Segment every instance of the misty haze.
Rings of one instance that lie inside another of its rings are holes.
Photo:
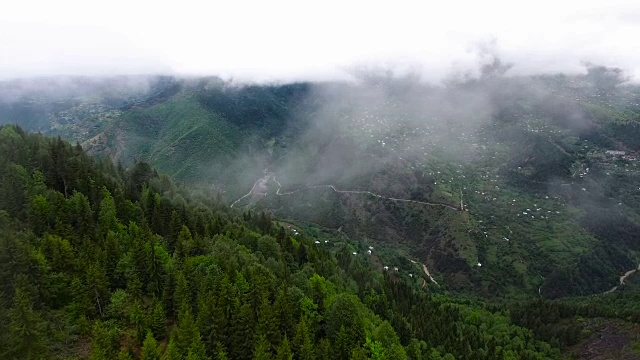
[[[114,2],[93,5],[67,0],[55,3],[32,1],[9,5],[0,15],[0,358],[7,359],[573,359],[640,359],[640,150],[640,54],[635,43],[640,36],[640,5],[622,1],[513,4],[501,2],[430,4],[407,1],[305,4],[293,1],[159,4]]]

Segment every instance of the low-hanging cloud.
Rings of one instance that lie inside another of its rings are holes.
[[[440,81],[454,74],[477,76],[487,61],[487,48],[506,63],[513,64],[508,73],[514,75],[560,72],[584,73],[586,62],[624,69],[633,81],[640,79],[640,48],[633,45],[640,36],[640,3],[621,0],[568,2],[542,1],[525,3],[512,1],[452,2],[395,1],[391,2],[351,1],[329,1],[313,3],[294,1],[243,1],[203,3],[189,0],[170,5],[161,5],[157,2],[116,0],[96,5],[76,0],[52,2],[34,0],[8,3],[0,15],[0,78],[52,75],[86,75],[167,73],[189,75],[217,74],[242,80],[271,81],[346,79],[354,66],[373,66],[417,70],[427,81]]]

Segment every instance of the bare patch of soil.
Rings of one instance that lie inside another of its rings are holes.
[[[593,319],[589,321],[586,327],[591,333],[590,337],[581,343],[571,348],[570,353],[574,359],[589,360],[608,360],[612,359],[625,360],[640,360],[640,325],[633,324],[618,320]]]

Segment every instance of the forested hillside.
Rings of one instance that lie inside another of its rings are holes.
[[[385,2],[225,1],[158,3],[118,0],[82,6],[78,0],[17,0],[0,8],[0,360],[594,360],[640,360],[640,48],[631,40],[640,38],[640,7],[625,0],[566,2],[441,2],[425,8],[421,2]]]
[[[454,305],[448,299],[432,297],[382,273],[347,252],[338,250],[336,256],[302,235],[296,237],[265,214],[230,213],[214,194],[185,192],[141,162],[128,170],[114,167],[110,160],[94,161],[81,150],[58,139],[26,134],[14,126],[0,127],[1,271],[2,304],[0,342],[4,358],[178,359],[329,358],[452,358],[452,354],[472,358],[544,358],[556,354],[549,345],[534,340],[530,332],[509,323],[509,318],[472,306]]]
[[[360,253],[373,245],[385,265],[399,265],[405,272],[420,272],[423,263],[442,288],[488,299],[549,298],[603,294],[619,284],[619,277],[640,265],[640,147],[635,139],[640,127],[640,88],[626,82],[621,71],[590,65],[582,75],[505,76],[497,69],[489,69],[479,78],[460,79],[436,86],[417,78],[366,74],[353,83],[240,84],[215,78],[138,77],[105,79],[65,78],[0,83],[0,123],[16,123],[28,129],[79,143],[86,151],[128,168],[141,161],[189,186],[211,189],[236,211],[270,212],[279,220],[298,225],[306,224],[352,240]]]
[[[127,169],[114,166],[109,159],[94,160],[78,146],[28,133],[13,125],[0,128],[0,297],[0,346],[2,358],[21,359],[293,359],[543,359],[560,358],[560,350],[579,341],[586,335],[584,317],[617,318],[634,322],[640,321],[637,293],[624,291],[605,298],[560,303],[538,301],[522,304],[487,304],[434,292],[375,266],[370,257],[352,255],[350,243],[324,235],[316,239],[273,220],[269,214],[231,211],[214,192],[187,191],[142,162]]]

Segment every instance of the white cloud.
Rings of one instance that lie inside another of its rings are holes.
[[[535,73],[553,71],[582,72],[584,62],[620,67],[635,75],[640,75],[640,47],[634,46],[640,35],[640,2],[619,0],[607,1],[540,1],[525,3],[513,1],[315,1],[176,1],[172,2],[117,0],[94,3],[76,0],[42,1],[26,1],[5,3],[0,14],[0,78],[27,75],[173,72],[184,74],[221,74],[242,78],[264,80],[314,79],[344,77],[350,66],[361,64],[404,65],[421,69],[427,79],[438,80],[454,71],[472,71],[482,59],[479,54],[479,44],[494,43],[493,52],[505,61],[515,63],[512,73]]]

